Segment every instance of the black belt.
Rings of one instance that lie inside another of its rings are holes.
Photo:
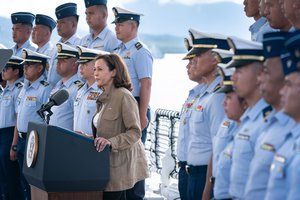
[[[0,129],[0,133],[2,133],[9,132],[14,130],[14,126],[11,127],[1,128]]]
[[[207,170],[207,165],[197,166],[187,165],[185,166],[187,174],[196,173],[202,172],[203,170]]]
[[[18,132],[19,137],[23,139],[25,139],[27,134],[28,133],[22,132]]]
[[[179,169],[180,168],[185,168],[185,167],[187,164],[187,162],[185,161],[179,161],[177,164]]]

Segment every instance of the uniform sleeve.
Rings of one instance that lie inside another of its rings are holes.
[[[137,51],[134,62],[134,66],[138,76],[138,79],[146,78],[150,78],[152,77],[153,65],[153,59],[150,52],[147,50],[143,48]]]
[[[210,100],[211,104],[210,102],[209,110],[210,108],[209,117],[210,128],[211,138],[212,138],[216,135],[219,128],[225,116],[225,114],[223,104],[224,98],[224,94],[213,94],[212,98]]]
[[[128,94],[123,97],[122,102],[121,117],[122,117],[126,132],[125,133],[121,133],[116,136],[109,139],[109,140],[112,144],[112,151],[119,151],[124,150],[129,148],[141,138],[140,118],[139,117],[138,106],[135,100],[132,96]]]

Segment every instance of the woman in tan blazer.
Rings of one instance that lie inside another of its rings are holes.
[[[96,149],[100,152],[104,149],[106,145],[109,145],[111,149],[110,158],[110,179],[105,189],[103,196],[104,199],[126,199],[125,190],[132,188],[135,183],[148,177],[148,168],[144,148],[141,142],[141,132],[139,114],[137,102],[131,94],[132,86],[129,74],[126,66],[122,59],[116,54],[109,54],[105,55],[99,55],[96,59],[94,73],[97,84],[103,91],[97,100],[97,112],[93,120],[94,135],[95,139],[94,142]]]

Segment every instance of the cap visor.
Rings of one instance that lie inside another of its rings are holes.
[[[225,68],[229,69],[227,68],[237,68],[242,67],[246,65],[250,64],[254,62],[258,62],[259,61],[249,60],[234,60]]]
[[[230,85],[225,85],[221,87],[221,88],[216,91],[216,93],[226,93],[233,92],[234,91],[232,86]]]
[[[209,50],[208,48],[192,48],[183,59],[184,60],[190,59]]]

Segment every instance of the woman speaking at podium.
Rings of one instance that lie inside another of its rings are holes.
[[[115,54],[108,54],[104,55],[99,55],[96,59],[94,70],[94,74],[97,84],[103,91],[97,100],[97,111],[93,119],[93,125],[94,143],[96,148],[100,153],[107,145],[111,148],[110,157],[110,179],[103,194],[103,199],[111,200],[112,199],[126,199],[125,191],[133,187],[136,182],[146,179],[148,176],[148,167],[143,145],[141,142],[141,133],[139,113],[137,103],[131,93],[132,87],[131,80],[126,66],[121,57]]]

